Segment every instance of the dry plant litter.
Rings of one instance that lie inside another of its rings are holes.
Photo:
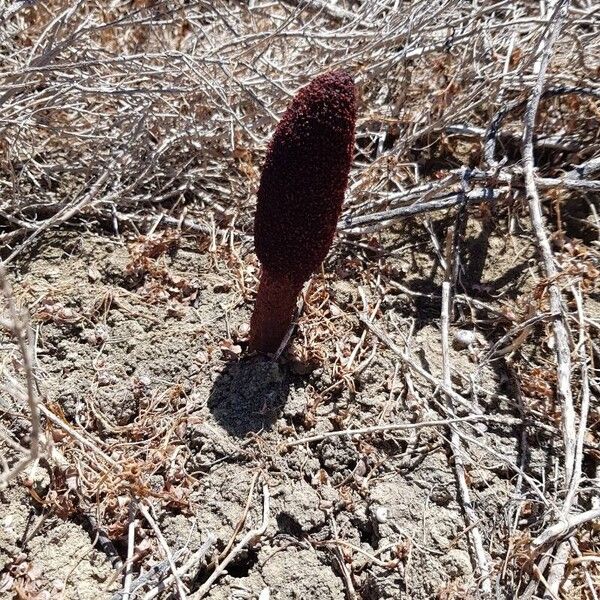
[[[0,5],[0,245],[1,249],[0,378],[0,596],[23,598],[333,598],[497,598],[594,599],[600,597],[600,343],[600,101],[600,8],[592,0],[502,1],[313,0],[48,2],[4,0]],[[360,91],[359,120],[350,185],[328,267],[305,288],[294,338],[277,361],[246,355],[249,318],[259,278],[251,241],[255,194],[267,141],[292,95],[314,76],[339,67],[352,71]]]

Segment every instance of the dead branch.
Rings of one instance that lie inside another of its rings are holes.
[[[458,423],[491,422],[510,424],[519,424],[522,420],[513,418],[496,415],[470,415],[463,417],[459,417],[430,421],[420,421],[416,423],[399,423],[373,426],[369,427],[328,432],[291,441],[283,444],[282,448],[287,448],[299,445],[308,444],[332,438],[368,435],[381,432],[387,432],[407,430],[417,430],[436,427],[442,427]]]
[[[575,470],[576,439],[575,416],[571,385],[571,361],[568,329],[561,291],[555,279],[558,273],[547,233],[544,226],[540,199],[534,173],[534,151],[533,138],[537,112],[542,95],[547,68],[551,58],[554,45],[567,15],[570,0],[558,0],[551,11],[550,22],[546,35],[541,42],[542,50],[536,82],[526,106],[524,119],[523,158],[526,192],[530,212],[530,216],[538,247],[543,263],[545,276],[550,281],[549,285],[550,307],[552,312],[559,315],[553,322],[558,381],[557,397],[562,409],[562,425],[565,456],[564,460],[565,480],[567,487],[571,485]],[[558,590],[563,576],[566,559],[569,553],[569,546],[565,541],[559,548],[555,561],[551,567],[548,579],[548,595],[558,596]]]
[[[580,526],[593,521],[600,519],[600,509],[596,508],[580,513],[561,517],[560,521],[547,528],[537,537],[532,542],[532,547],[536,552],[540,552],[545,548],[547,548],[558,542],[564,541],[570,535]]]
[[[266,531],[269,523],[270,501],[269,490],[267,484],[263,484],[263,501],[262,522],[259,527],[248,532],[216,568],[204,584],[195,593],[190,596],[190,600],[198,600],[206,595],[209,591],[212,585],[223,573],[230,562],[242,551],[248,546],[255,544]]]
[[[218,538],[211,533],[198,550],[193,553],[181,567],[176,570],[176,575],[181,578],[188,574],[192,570],[197,570],[200,565]],[[167,589],[175,580],[175,574],[171,574],[145,595],[143,600],[151,600],[163,591]],[[140,587],[146,584],[148,580],[140,578],[140,582],[136,587]],[[120,600],[113,596],[112,600]],[[134,585],[138,582],[136,581]]]
[[[482,594],[489,595],[491,592],[491,586],[489,562],[483,546],[483,539],[478,525],[480,520],[475,512],[466,478],[466,458],[459,433],[456,424],[450,424],[450,445],[453,457],[453,465],[456,477],[460,501],[469,532],[474,559],[477,566]],[[454,245],[454,248],[450,247],[446,257],[447,265],[445,280],[442,285],[441,328],[442,362],[442,377],[445,388],[451,390],[452,386],[450,356],[449,330],[451,309],[451,287],[456,281],[458,258],[458,247]],[[448,393],[447,398],[448,408],[452,413],[455,409],[452,398]],[[458,218],[455,227],[455,233],[458,229]],[[452,269],[455,264],[457,269]]]
[[[184,586],[178,574],[173,555],[156,521],[150,512],[151,508],[147,508],[143,501],[137,504],[140,511],[154,532],[164,553],[166,559],[169,565],[178,595],[181,600],[185,600],[187,596]]]
[[[0,284],[6,305],[8,309],[8,320],[2,320],[0,324],[9,330],[11,334],[16,340],[21,357],[21,368],[24,374],[26,387],[25,394],[21,394],[18,389],[13,390],[17,399],[26,403],[28,407],[30,419],[30,433],[29,448],[27,454],[23,457],[9,470],[0,474],[0,489],[4,488],[8,483],[38,458],[40,450],[40,415],[35,383],[35,378],[33,366],[32,344],[28,326],[23,314],[19,314],[14,301],[12,291],[4,265],[0,263]]]
[[[343,230],[351,230],[358,227],[371,226],[417,215],[451,208],[465,202],[468,204],[475,204],[483,202],[493,202],[502,196],[502,191],[489,189],[471,191],[464,195],[460,192],[449,194],[437,199],[404,207],[381,212],[371,215],[366,215],[353,218],[348,216],[338,224],[338,229]]]

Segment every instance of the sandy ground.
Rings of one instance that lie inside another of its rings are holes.
[[[345,429],[442,419],[439,394],[422,377],[412,377],[398,357],[358,321],[360,311],[372,316],[402,348],[408,346],[415,362],[439,379],[441,370],[439,315],[441,268],[426,248],[430,235],[419,222],[388,233],[396,250],[376,256],[339,240],[326,266],[326,276],[317,276],[305,296],[305,307],[292,345],[278,363],[245,353],[245,341],[257,274],[256,258],[240,245],[216,244],[167,231],[149,238],[121,239],[69,230],[48,235],[18,264],[14,284],[16,299],[32,313],[44,403],[123,467],[122,472],[51,424],[45,430],[65,464],[64,470],[42,460],[24,482],[2,493],[0,545],[1,590],[22,589],[25,597],[118,598],[123,576],[113,565],[126,556],[131,496],[147,503],[171,551],[182,561],[213,535],[216,540],[203,562],[191,568],[185,583],[194,591],[211,573],[210,560],[225,556],[246,532],[261,525],[265,488],[270,498],[268,529],[246,549],[238,553],[207,596],[214,599],[239,598],[295,598],[414,598],[466,598],[476,586],[445,427],[336,436],[290,447],[288,441]],[[529,391],[522,407],[506,399],[515,375],[504,361],[484,359],[501,332],[501,319],[493,311],[521,310],[516,290],[532,290],[535,253],[526,236],[500,236],[483,221],[471,221],[465,247],[463,284],[481,305],[460,304],[451,353],[454,387],[485,414],[513,417],[536,410],[544,400],[544,389]],[[544,448],[552,444],[552,424],[524,429],[514,424],[481,423],[465,426],[475,441],[470,447],[467,471],[481,530],[495,571],[502,570],[517,476],[513,465],[524,465],[535,474],[553,466]],[[150,524],[137,512],[134,579],[164,559]],[[526,365],[534,374],[543,369],[547,348],[531,345]],[[477,323],[470,346],[461,345],[461,322]],[[498,590],[499,597],[514,598],[515,588]],[[525,438],[530,438],[527,455],[520,451]],[[482,271],[481,254],[487,244],[487,259]],[[151,582],[136,597],[157,584]]]

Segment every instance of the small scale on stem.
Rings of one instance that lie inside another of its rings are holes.
[[[262,264],[261,280],[255,308],[251,321],[250,350],[271,353],[277,350],[291,324],[298,295],[304,283],[321,264],[330,248],[340,214],[352,159],[356,116],[356,88],[350,75],[341,69],[317,77],[297,94],[278,125],[268,150],[258,191],[254,233],[256,252]]]

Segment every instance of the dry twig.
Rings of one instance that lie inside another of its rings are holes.
[[[21,367],[25,375],[26,391],[22,395],[18,387],[9,391],[14,394],[18,400],[26,402],[29,410],[31,427],[30,434],[29,448],[25,456],[19,459],[11,469],[0,474],[0,490],[38,458],[40,447],[40,413],[35,384],[35,378],[33,369],[32,344],[27,323],[19,314],[15,304],[12,292],[4,266],[0,263],[0,284],[8,310],[8,320],[1,319],[0,325],[9,330],[12,335],[16,340],[21,357]]]
[[[270,502],[269,490],[267,484],[263,484],[263,501],[262,522],[260,526],[248,532],[222,561],[198,590],[190,596],[190,600],[198,600],[206,595],[214,582],[221,576],[230,562],[242,551],[248,546],[255,544],[266,531],[269,522]]]

